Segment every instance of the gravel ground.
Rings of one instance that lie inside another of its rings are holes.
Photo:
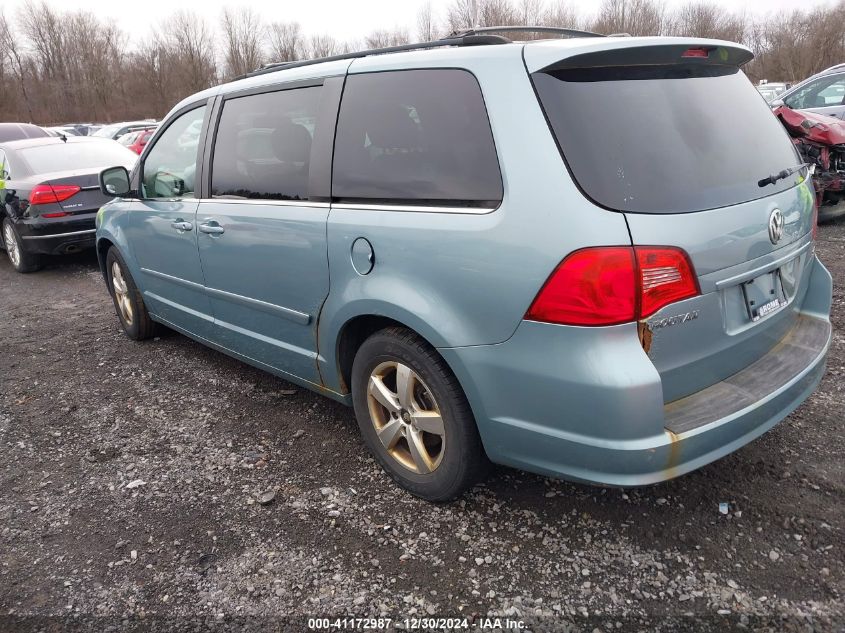
[[[26,276],[14,273],[5,257],[0,262],[0,630],[308,630],[307,616],[383,616],[404,627],[404,618],[465,617],[470,629],[481,630],[487,616],[501,616],[534,631],[745,630],[842,631],[845,627],[843,528],[845,480],[843,441],[845,353],[845,223],[820,228],[819,252],[835,277],[834,336],[827,373],[819,391],[775,430],[725,459],[668,483],[632,490],[604,489],[557,481],[502,468],[455,504],[430,506],[393,486],[362,449],[352,411],[171,333],[139,345],[123,336],[92,255],[53,260],[44,271]]]

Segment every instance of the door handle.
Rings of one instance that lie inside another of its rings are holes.
[[[204,223],[199,225],[199,230],[204,233],[211,235],[219,235],[224,233],[225,229],[221,226],[214,220],[208,220]]]
[[[178,220],[171,223],[171,227],[181,232],[187,231],[191,231],[193,228],[193,223],[181,220]]]

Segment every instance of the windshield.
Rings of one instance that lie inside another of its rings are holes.
[[[21,149],[19,153],[29,165],[33,174],[48,173],[73,169],[102,168],[117,165],[131,166],[138,156],[125,147],[115,142],[70,142],[37,146]]]
[[[758,187],[758,180],[801,162],[783,128],[743,73],[736,66],[690,65],[580,68],[534,73],[533,80],[550,124],[573,176],[584,193],[599,205],[615,210],[643,213],[685,213],[733,205],[770,195],[796,185],[798,174],[765,188]]]
[[[124,127],[121,123],[107,126],[101,128],[89,136],[104,137],[111,138]]]

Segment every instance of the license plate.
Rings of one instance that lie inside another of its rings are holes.
[[[740,284],[747,313],[750,320],[755,322],[777,311],[788,303],[783,286],[779,269]]]

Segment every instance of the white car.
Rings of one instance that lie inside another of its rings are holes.
[[[835,117],[845,120],[845,64],[839,64],[823,71],[803,81],[784,93],[777,99],[769,103],[773,107],[784,105],[792,109],[808,111]]]

